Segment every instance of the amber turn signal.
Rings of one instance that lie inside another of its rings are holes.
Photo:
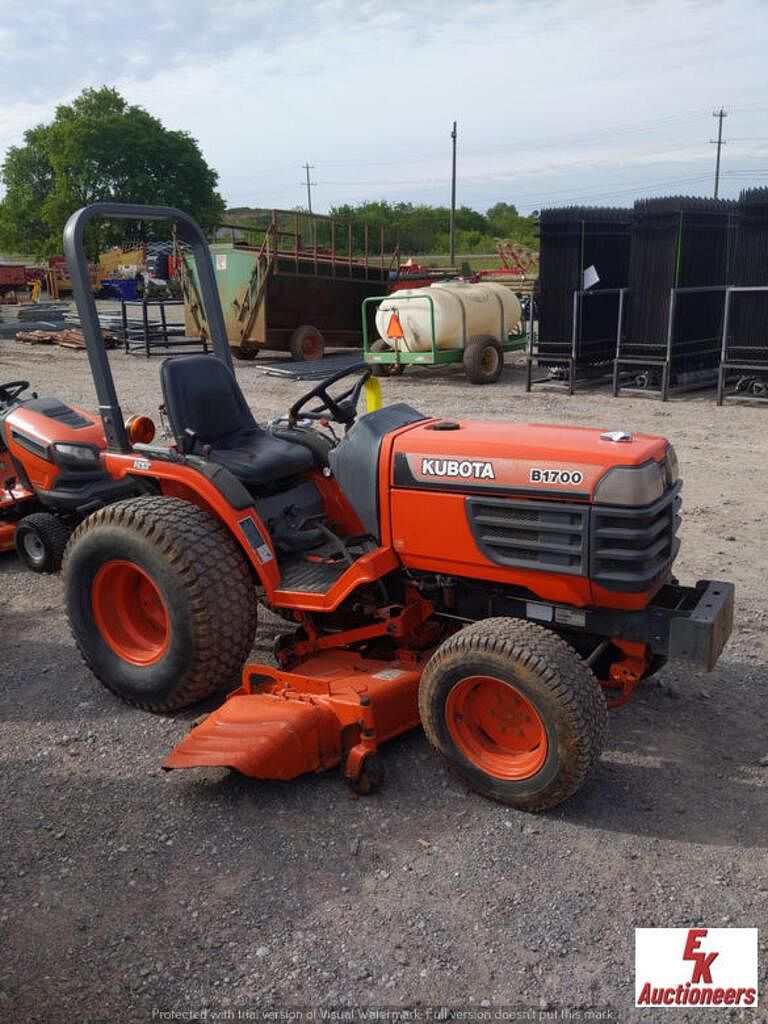
[[[129,440],[133,444],[140,443],[147,444],[151,443],[155,436],[156,430],[155,424],[150,417],[142,415],[134,415],[125,424]]]

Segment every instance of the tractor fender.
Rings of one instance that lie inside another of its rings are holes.
[[[177,456],[173,459],[159,458],[149,450],[125,454],[108,452],[103,457],[108,471],[113,480],[129,476],[154,482],[163,496],[179,498],[204,509],[224,524],[229,530],[246,555],[254,569],[268,600],[281,581],[275,553],[269,534],[254,505],[252,496],[233,474],[223,467],[194,456]]]

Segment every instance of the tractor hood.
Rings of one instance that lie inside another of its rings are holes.
[[[486,421],[424,421],[399,434],[393,445],[392,481],[395,487],[501,493],[627,505],[645,505],[659,497],[677,478],[677,462],[669,442],[658,436],[582,427]]]

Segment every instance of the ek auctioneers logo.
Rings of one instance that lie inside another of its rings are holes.
[[[639,928],[635,930],[635,1006],[640,1007],[710,1007],[714,1006],[753,1007],[758,1005],[757,980],[758,946],[756,928]]]

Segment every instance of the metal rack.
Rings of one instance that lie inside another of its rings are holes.
[[[768,401],[768,322],[765,322],[765,335],[761,340],[763,344],[745,344],[743,339],[732,334],[731,329],[733,304],[732,300],[735,295],[760,294],[765,297],[765,305],[768,306],[768,286],[735,286],[726,289],[725,296],[721,345],[721,355],[717,383],[717,405],[722,406],[725,399],[744,399]],[[725,390],[728,382],[729,374],[739,374],[734,391],[729,394]]]
[[[168,324],[167,309],[171,307],[183,307],[183,300],[144,299],[131,300],[122,299],[121,304],[121,331],[126,354],[137,353],[143,350],[148,359],[157,349],[162,348],[167,352],[173,348],[183,348],[193,350],[202,349],[203,353],[208,353],[208,342],[204,334],[201,338],[190,337],[185,334],[184,323]],[[129,317],[129,307],[140,307],[140,318]],[[154,307],[160,312],[151,318],[150,311]]]
[[[623,391],[661,397],[661,401],[667,401],[670,395],[714,386],[717,376],[717,363],[721,346],[720,333],[704,338],[688,338],[679,330],[678,317],[682,298],[709,293],[726,293],[727,285],[693,287],[674,287],[670,288],[665,340],[661,343],[644,340],[627,339],[620,320],[617,329],[617,343],[613,377],[613,396]],[[622,372],[631,377],[633,384],[627,384],[622,381]],[[627,290],[630,303],[635,297]]]
[[[526,391],[530,392],[533,386],[542,384],[559,385],[566,388],[571,396],[578,384],[593,383],[599,379],[608,377],[615,366],[615,361],[606,349],[607,343],[611,342],[612,354],[618,350],[627,288],[618,288],[586,290],[582,289],[573,291],[571,334],[569,347],[564,346],[555,366],[551,365],[553,347],[551,342],[542,354],[532,329],[528,332],[528,345],[526,357]],[[584,299],[609,299],[616,302],[616,330],[609,336],[584,338]],[[533,379],[533,364],[549,366],[547,376]]]

